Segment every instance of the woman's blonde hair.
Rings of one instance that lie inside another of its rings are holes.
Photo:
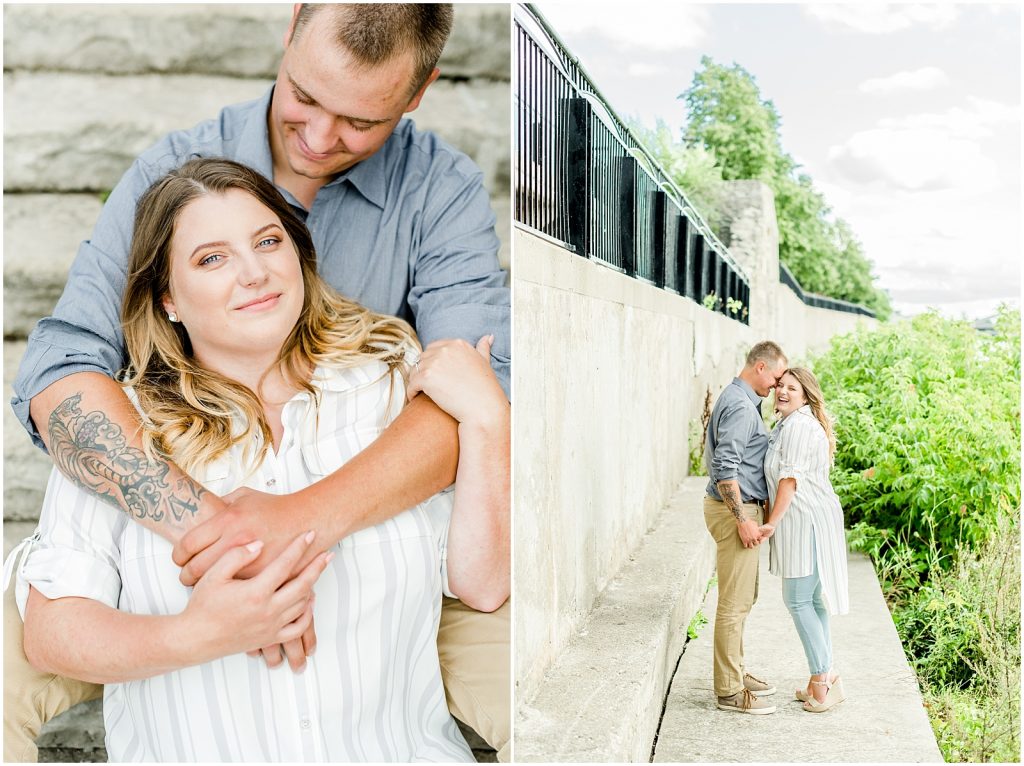
[[[829,461],[833,460],[836,448],[836,443],[832,419],[826,410],[822,391],[820,385],[815,376],[808,368],[794,367],[786,370],[784,374],[790,374],[799,382],[804,392],[804,396],[814,415],[824,430],[828,441],[829,449]]]
[[[137,206],[121,318],[129,361],[122,383],[134,388],[144,415],[143,444],[147,454],[171,458],[186,471],[218,458],[239,442],[250,446],[256,433],[263,435],[261,449],[253,455],[259,465],[273,441],[258,392],[196,363],[187,333],[181,323],[171,323],[161,303],[170,288],[171,246],[177,219],[188,203],[203,196],[239,189],[251,195],[277,215],[299,258],[304,289],[303,307],[295,327],[283,344],[276,365],[287,384],[310,393],[318,404],[318,390],[308,380],[315,364],[347,368],[373,359],[384,362],[392,379],[395,371],[405,376],[404,351],[419,347],[413,329],[401,319],[372,312],[337,293],[318,276],[315,250],[308,230],[273,184],[254,170],[225,159],[193,159],[157,181],[142,195]]]

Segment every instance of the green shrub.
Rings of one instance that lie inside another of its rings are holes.
[[[941,572],[905,603],[894,604],[893,617],[925,692],[925,698],[939,744],[947,761],[1020,761],[1020,627],[1021,569],[1019,528],[1009,520],[1003,521],[997,534],[979,551],[961,550],[949,572]]]
[[[949,553],[959,545],[977,546],[989,538],[1000,516],[1015,514],[1020,505],[1020,314],[1003,310],[994,336],[982,335],[965,322],[947,320],[931,312],[907,321],[856,332],[836,339],[827,353],[813,362],[829,407],[836,419],[837,455],[832,481],[843,502],[848,525],[875,529],[881,552],[901,538],[928,564],[928,549]]]
[[[993,335],[981,335],[965,322],[945,320],[934,313],[836,339],[827,353],[813,362],[831,412],[836,416],[837,454],[832,479],[844,506],[850,546],[871,556],[908,658],[918,677],[940,749],[947,761],[1020,761],[1020,701],[1020,313],[1002,309]]]

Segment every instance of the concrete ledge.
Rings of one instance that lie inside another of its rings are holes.
[[[6,338],[26,338],[39,319],[50,314],[63,290],[71,264],[81,242],[89,237],[102,207],[101,197],[96,194],[5,194],[3,211],[4,334]]]
[[[547,672],[534,698],[518,701],[514,756],[517,762],[647,762],[661,712],[666,685],[685,641],[687,625],[699,606],[714,565],[714,545],[704,526],[701,504],[706,480],[698,477],[685,479],[625,567],[602,592],[581,631]]]
[[[190,128],[202,120],[215,118],[224,106],[257,98],[271,85],[272,79],[244,79],[218,76],[166,75],[121,76],[21,71],[4,74],[4,191],[107,191],[115,185],[135,157],[168,132]],[[485,186],[507,197],[510,174],[509,155],[510,116],[509,83],[445,81],[433,84],[418,109],[410,114],[420,129],[433,130],[474,159],[484,172]]]
[[[115,74],[132,74],[150,72],[178,73],[182,72],[249,77],[274,77],[283,48],[283,38],[291,16],[291,4],[58,5],[9,5],[4,8],[4,69],[92,71]],[[445,77],[509,79],[510,13],[507,5],[457,5],[452,33],[439,64]]]
[[[806,661],[791,618],[782,601],[781,579],[768,574],[768,546],[762,546],[759,597],[747,621],[745,633],[745,660],[750,671],[768,678],[779,690],[771,698],[778,708],[775,714],[756,716],[717,710],[713,694],[712,673],[714,615],[717,601],[717,587],[712,589],[702,610],[711,622],[689,643],[673,680],[655,752],[654,762],[943,762],[914,675],[909,666],[870,561],[859,553],[849,555],[850,614],[831,619],[835,668],[842,676],[847,699],[831,711],[819,715],[804,713],[792,690],[806,684],[808,677]]]

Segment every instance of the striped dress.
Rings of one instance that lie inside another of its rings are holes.
[[[797,482],[796,492],[785,514],[770,539],[770,571],[772,575],[791,578],[809,576],[813,571],[812,550],[816,550],[818,568],[824,598],[831,614],[846,614],[849,610],[847,558],[842,508],[829,480],[830,466],[827,437],[821,425],[814,416],[809,405],[805,405],[780,421],[771,433],[765,459],[765,471],[772,508],[775,504],[780,478],[795,478]]]
[[[105,685],[104,700],[107,751],[111,761],[334,761],[474,761],[447,707],[436,648],[442,592],[446,592],[446,545],[452,502],[448,491],[377,526],[354,533],[335,546],[336,555],[315,586],[318,647],[303,673],[294,674],[285,663],[271,670],[262,659],[239,654],[140,681]],[[173,614],[184,611],[191,589],[180,585],[169,542],[129,520],[125,514],[78,488],[55,470],[51,475],[36,540],[19,569],[19,602],[23,606],[30,583],[49,598],[75,596],[91,598],[130,613]],[[386,366],[376,361],[351,369],[318,369],[313,382],[323,393],[318,417],[308,393],[299,393],[283,407],[284,434],[276,455],[272,450],[254,472],[242,464],[240,447],[195,474],[208,489],[222,496],[240,485],[279,494],[295,492],[327,475],[370,444],[398,412],[405,394],[399,375],[391,393]]]

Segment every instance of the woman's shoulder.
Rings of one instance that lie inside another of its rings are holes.
[[[824,429],[813,413],[809,405],[805,405],[793,413],[786,420],[786,431],[794,435],[798,433],[803,436],[809,435],[815,437],[819,436],[823,438],[827,439]]]

